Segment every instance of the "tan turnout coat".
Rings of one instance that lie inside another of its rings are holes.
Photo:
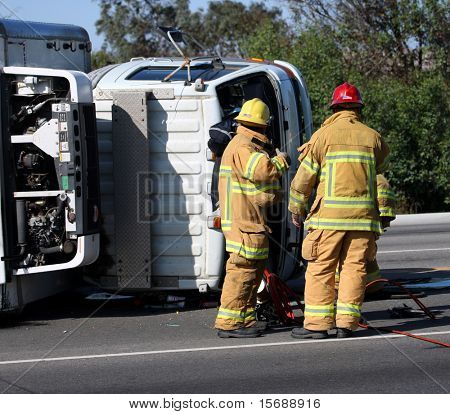
[[[316,189],[316,197],[306,221],[308,229],[372,231],[381,234],[380,214],[388,216],[392,213],[388,200],[393,197],[392,191],[377,184],[377,175],[385,169],[389,149],[379,134],[362,123],[355,111],[340,111],[329,117],[306,145],[300,157],[301,164],[291,185],[289,209],[293,214],[305,215],[313,189]]]
[[[285,159],[281,156],[270,157],[263,149],[262,143],[268,143],[267,137],[242,126],[238,126],[236,135],[228,145],[222,157],[219,175],[219,199],[221,211],[221,226],[226,239],[226,250],[231,253],[235,253],[247,259],[264,259],[268,257],[268,241],[267,234],[270,230],[266,223],[266,207],[280,199],[280,186],[279,179],[288,167]]]

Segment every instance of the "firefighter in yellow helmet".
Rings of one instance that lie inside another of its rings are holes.
[[[301,148],[300,166],[291,185],[289,209],[292,213],[292,220],[297,227],[305,220],[306,210],[312,191],[316,188],[316,197],[305,222],[308,232],[302,248],[302,256],[309,261],[306,274],[304,327],[292,330],[292,337],[299,338],[323,339],[328,337],[328,331],[336,326],[338,338],[350,337],[357,327],[364,297],[367,263],[376,259],[376,239],[382,230],[380,215],[377,204],[377,192],[376,175],[385,169],[388,147],[378,133],[362,123],[361,118],[362,99],[357,88],[345,82],[335,90],[331,107],[334,113],[323,124],[307,144]],[[337,304],[335,309],[335,272],[339,263],[341,268]]]
[[[284,153],[273,154],[273,148],[264,133],[270,118],[269,108],[262,100],[255,98],[244,103],[240,112],[236,119],[239,123],[236,135],[227,146],[222,157],[219,173],[219,201],[221,212],[221,225],[226,241],[226,250],[229,254],[220,305],[215,324],[219,337],[225,338],[234,337],[255,337],[260,335],[263,327],[256,326],[255,310],[257,290],[262,278],[264,266],[269,253],[268,234],[270,230],[266,223],[265,211],[268,206],[280,200],[280,179],[289,167],[289,157]]]
[[[390,222],[396,219],[395,208],[395,193],[391,188],[387,179],[381,174],[377,174],[377,195],[378,209],[380,213],[382,228],[385,229],[390,226]],[[374,260],[367,263],[366,285],[365,294],[372,294],[378,292],[383,289],[384,285],[386,285],[381,282],[367,286],[370,283],[382,278],[376,258]],[[335,290],[338,291],[340,278],[341,269],[340,264],[336,270],[335,279]]]

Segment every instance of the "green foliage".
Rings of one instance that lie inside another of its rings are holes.
[[[450,140],[449,121],[450,111],[444,79],[439,75],[429,73],[420,75],[410,85],[399,79],[388,79],[368,82],[363,87],[363,95],[366,105],[364,112],[365,121],[372,127],[380,132],[389,145],[391,152],[391,165],[387,175],[399,198],[398,206],[401,211],[414,213],[440,211],[450,208],[449,190],[450,162]]]
[[[446,65],[448,57],[448,29],[443,22],[445,14],[440,1],[419,2],[411,0],[390,3],[393,9],[386,9],[386,2],[381,1],[361,3],[360,18],[370,8],[372,15],[368,17],[372,26],[366,27],[348,8],[351,1],[333,2],[341,7],[331,11],[328,18],[326,9],[315,8],[309,23],[298,19],[300,30],[298,35],[290,38],[288,46],[285,38],[269,24],[263,25],[259,31],[246,40],[247,52],[265,59],[283,59],[295,64],[302,72],[307,82],[311,99],[314,124],[317,129],[331,113],[328,107],[334,87],[345,81],[356,84],[362,92],[365,103],[364,119],[367,124],[381,133],[391,148],[391,164],[387,176],[399,197],[398,212],[431,212],[448,210],[450,206],[450,146],[448,84]],[[300,3],[330,3],[311,0],[295,2],[298,7]],[[400,51],[402,44],[409,46]]]
[[[92,70],[95,70],[102,67],[106,66],[110,64],[117,63],[116,58],[104,50],[99,50],[101,51],[96,51],[92,52],[91,57]]]
[[[251,3],[228,0],[209,2],[207,9],[191,13],[188,0],[98,0],[101,7],[101,17],[97,23],[98,31],[105,34],[106,50],[93,55],[93,65],[100,66],[109,61],[128,59],[133,56],[174,55],[173,49],[156,31],[157,25],[178,26],[192,34],[208,48],[215,48],[224,56],[249,56],[272,60],[286,60],[300,68],[307,82],[312,104],[314,124],[317,129],[331,113],[328,108],[334,88],[345,80],[355,84],[361,89],[365,103],[364,118],[367,124],[380,132],[391,148],[391,166],[387,176],[399,196],[399,212],[427,212],[448,210],[450,206],[449,188],[450,164],[450,111],[448,95],[449,27],[448,23],[449,13],[448,2],[444,0],[376,0],[369,2],[349,0],[287,0],[293,12],[294,25],[282,20],[280,9],[269,9],[262,3]]]
[[[216,1],[210,1],[206,10],[191,12],[189,6],[190,0],[98,0],[101,12],[100,19],[96,22],[97,32],[105,34],[105,48],[119,60],[127,60],[135,56],[142,56],[146,57],[162,55],[167,56],[178,55],[172,45],[162,37],[158,30],[158,26],[175,26],[194,36],[197,41],[208,49],[212,49],[224,56],[243,56],[241,44],[245,38],[258,31],[262,22],[268,20],[278,27],[287,25],[281,18],[281,10],[274,8],[268,8],[262,3],[255,2],[248,5],[242,2],[229,0]],[[190,45],[187,52],[193,54],[201,51],[194,45]]]

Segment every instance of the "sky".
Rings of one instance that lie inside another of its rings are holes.
[[[93,46],[93,50],[99,50],[103,42],[103,37],[96,34],[95,23],[99,16],[99,6],[95,0],[0,0],[0,17],[13,19],[57,23],[72,24],[84,27],[88,31]],[[190,0],[191,9],[195,10],[201,7],[206,9],[208,0]],[[240,0],[241,2],[250,4],[251,0]],[[276,5],[276,0],[270,2]]]

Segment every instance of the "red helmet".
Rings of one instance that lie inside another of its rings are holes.
[[[330,107],[332,107],[343,104],[352,104],[348,106],[363,106],[361,95],[359,91],[355,86],[345,82],[337,87],[334,91],[332,101]]]

